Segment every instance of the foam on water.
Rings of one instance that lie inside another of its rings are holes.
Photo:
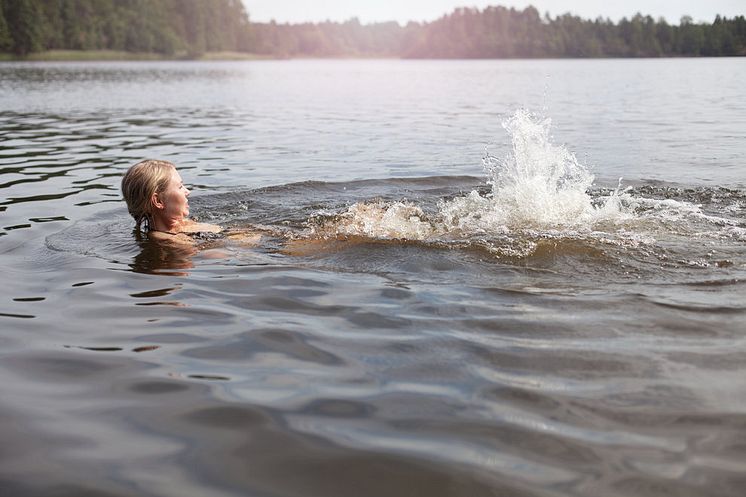
[[[453,198],[419,204],[405,200],[389,201],[378,200],[357,202],[342,212],[320,211],[308,221],[311,237],[329,237],[349,235],[381,239],[406,239],[428,243],[465,245],[486,250],[498,257],[521,258],[542,255],[550,245],[555,254],[567,251],[578,253],[608,253],[607,249],[620,249],[623,260],[640,259],[655,265],[679,260],[683,265],[693,260],[708,264],[721,264],[704,247],[711,242],[741,243],[746,237],[746,225],[741,217],[743,192],[720,188],[699,190],[659,187],[622,188],[620,180],[616,188],[601,188],[594,185],[594,175],[563,145],[553,144],[550,133],[551,120],[519,109],[502,123],[511,140],[511,150],[503,159],[487,153],[483,159],[487,186]],[[704,240],[697,246],[703,250],[694,254],[690,243],[692,239]]]
[[[354,234],[363,236],[423,240],[435,237],[468,237],[476,235],[502,235],[519,230],[590,230],[598,221],[621,220],[632,215],[625,201],[625,194],[616,190],[604,197],[592,198],[589,192],[595,178],[565,146],[553,144],[549,135],[551,120],[534,115],[524,110],[519,110],[502,124],[511,137],[512,151],[504,160],[487,153],[483,161],[491,191],[484,195],[475,190],[464,196],[439,202],[437,212],[427,217],[418,206],[404,202],[388,204],[378,201],[371,203],[356,203],[335,219],[332,226],[313,226],[314,234],[320,235],[339,234]]]
[[[206,220],[241,228],[246,225],[280,238],[330,238],[348,236],[389,240],[410,240],[434,245],[485,250],[498,258],[543,260],[563,253],[579,259],[589,256],[606,265],[607,258],[624,261],[623,265],[643,263],[651,267],[671,264],[724,266],[744,264],[741,247],[746,238],[746,195],[743,191],[724,188],[687,188],[644,185],[632,188],[603,188],[594,185],[594,176],[565,146],[552,143],[549,120],[520,109],[502,123],[512,142],[510,151],[501,159],[487,152],[483,160],[487,183],[465,194],[456,191],[474,188],[473,178],[453,186],[447,178],[425,178],[336,184],[323,182],[283,185],[278,187],[203,197]],[[79,252],[112,260],[112,253],[126,255],[139,247],[131,238],[129,218],[110,226],[97,218],[90,223],[79,223],[47,238],[50,249]],[[414,195],[415,201],[402,199],[401,195]],[[125,232],[122,239],[109,234]],[[383,194],[385,199],[370,197]]]
[[[312,224],[313,235],[322,236],[351,235],[378,238],[423,240],[437,234],[434,225],[428,221],[427,217],[421,208],[408,202],[399,202],[389,203],[381,201],[363,202],[356,203],[349,207],[346,212],[333,217],[334,223],[325,223],[324,212],[315,217],[320,221]]]
[[[519,110],[502,124],[511,136],[512,151],[504,160],[487,154],[483,161],[492,190],[486,199],[477,198],[474,192],[467,197],[442,204],[441,208],[447,224],[461,227],[463,223],[488,230],[498,226],[515,227],[577,227],[586,226],[598,219],[618,215],[620,204],[612,194],[613,201],[606,200],[599,206],[594,205],[588,191],[592,186],[594,177],[565,146],[552,144],[550,137],[550,119],[537,117],[524,110]]]

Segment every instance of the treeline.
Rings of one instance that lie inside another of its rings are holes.
[[[44,50],[62,49],[77,50],[113,50],[135,52],[151,52],[169,55],[179,52],[196,55],[209,51],[251,51],[249,20],[241,0],[0,0],[0,50],[21,55]]]
[[[420,25],[410,23],[405,29],[396,22],[375,23],[363,25],[355,18],[342,23],[333,22],[290,24],[279,24],[273,21],[269,23],[251,23],[253,45],[252,52],[259,54],[283,57],[303,56],[322,57],[347,56],[373,56],[396,57],[404,56],[408,33],[421,29]]]
[[[649,57],[672,56],[723,56],[746,55],[746,19],[742,15],[729,20],[718,15],[712,24],[694,23],[690,17],[683,17],[679,25],[670,25],[664,20],[638,14],[630,19],[624,18],[618,24],[606,19],[587,20],[568,14],[551,18],[547,15],[541,17],[537,9],[529,7],[521,11],[493,5],[482,10],[474,8],[461,8],[430,23],[410,23],[403,27],[394,22],[362,25],[355,19],[344,23],[294,24],[251,24],[254,33],[252,52],[278,56],[386,56],[412,58],[524,58],[547,57]]]
[[[210,51],[237,51],[276,57],[345,57],[466,58],[600,57],[719,56],[746,55],[746,20],[743,15],[728,19],[717,16],[712,24],[695,22],[684,16],[678,26],[640,14],[616,23],[606,19],[587,20],[568,14],[551,18],[548,14],[542,17],[534,7],[518,10],[497,5],[483,9],[461,8],[432,22],[401,25],[395,22],[362,25],[359,21],[290,24],[250,23],[241,0],[0,0],[0,51],[23,55],[43,50],[60,49],[100,49],[194,56]]]
[[[462,58],[557,57],[630,57],[746,55],[746,20],[743,16],[727,19],[717,16],[712,24],[695,24],[689,16],[682,17],[679,25],[670,25],[662,18],[656,21],[651,17],[638,14],[630,19],[624,18],[617,24],[607,19],[585,20],[569,14],[551,18],[547,14],[543,19],[535,8],[529,7],[522,11],[496,6],[483,9],[461,8],[431,23],[425,25],[408,40],[403,48],[404,55],[411,57]]]

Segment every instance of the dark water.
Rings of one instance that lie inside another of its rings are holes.
[[[746,65],[741,59],[646,61],[484,61],[480,62],[318,61],[227,63],[15,64],[0,65],[0,317],[0,496],[663,496],[742,496],[746,483],[746,105],[741,95]],[[201,252],[175,251],[135,237],[117,187],[124,170],[145,156],[176,161],[192,191],[191,210],[198,218],[236,229],[259,229],[265,236],[256,248],[233,239],[203,243]]]

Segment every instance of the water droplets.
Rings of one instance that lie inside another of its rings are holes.
[[[746,227],[738,214],[742,212],[743,194],[739,191],[704,189],[685,189],[653,186],[623,187],[621,177],[616,187],[602,188],[594,186],[594,176],[565,145],[554,144],[550,133],[551,120],[520,109],[502,123],[512,142],[509,153],[501,158],[487,152],[482,160],[486,175],[486,186],[455,197],[445,197],[436,202],[385,201],[381,200],[356,202],[342,212],[320,212],[309,221],[311,237],[348,235],[382,239],[406,239],[441,245],[470,247],[485,251],[498,258],[516,259],[559,257],[571,252],[578,257],[588,256],[608,262],[611,253],[633,265],[670,265],[692,267],[691,260],[707,261],[707,257],[692,258],[690,240],[699,240],[701,246],[722,241],[733,243],[744,242]]]
[[[421,208],[406,202],[387,203],[382,201],[356,203],[349,207],[346,212],[333,216],[331,219],[317,216],[317,221],[311,223],[312,235],[323,237],[341,235],[353,235],[374,238],[403,239],[423,240],[433,235],[434,227],[427,219]]]
[[[507,157],[500,159],[488,153],[482,159],[491,191],[481,195],[476,189],[465,195],[438,203],[436,212],[426,215],[419,206],[403,202],[385,203],[380,201],[356,204],[330,222],[314,225],[314,234],[340,234],[421,240],[438,236],[447,238],[483,236],[502,236],[509,233],[529,229],[590,229],[594,222],[618,216],[626,210],[618,189],[603,198],[593,199],[589,193],[594,177],[565,146],[553,144],[549,133],[551,121],[547,118],[540,118],[524,110],[518,110],[502,125],[510,135],[512,148]]]

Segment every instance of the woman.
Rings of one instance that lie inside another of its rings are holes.
[[[125,174],[121,183],[121,189],[129,211],[136,223],[135,229],[146,233],[150,239],[168,242],[160,245],[160,249],[171,247],[176,250],[176,254],[187,259],[198,252],[207,257],[225,257],[227,253],[217,250],[205,251],[205,245],[197,246],[196,240],[211,240],[215,238],[226,238],[244,247],[256,247],[262,240],[262,234],[254,230],[231,229],[229,233],[217,225],[197,222],[188,218],[189,214],[188,197],[190,193],[185,186],[174,164],[163,160],[143,160],[130,168]],[[317,253],[320,248],[334,249],[338,239],[326,240],[292,240],[283,240],[281,252],[287,255],[305,256]],[[172,259],[172,249],[167,254]]]
[[[222,228],[216,225],[196,222],[188,218],[189,214],[188,196],[190,192],[185,186],[174,164],[161,160],[144,160],[131,167],[123,177],[121,185],[122,192],[130,213],[136,221],[136,230],[145,231],[149,237],[183,243],[194,243],[190,234],[201,233],[220,233]]]

